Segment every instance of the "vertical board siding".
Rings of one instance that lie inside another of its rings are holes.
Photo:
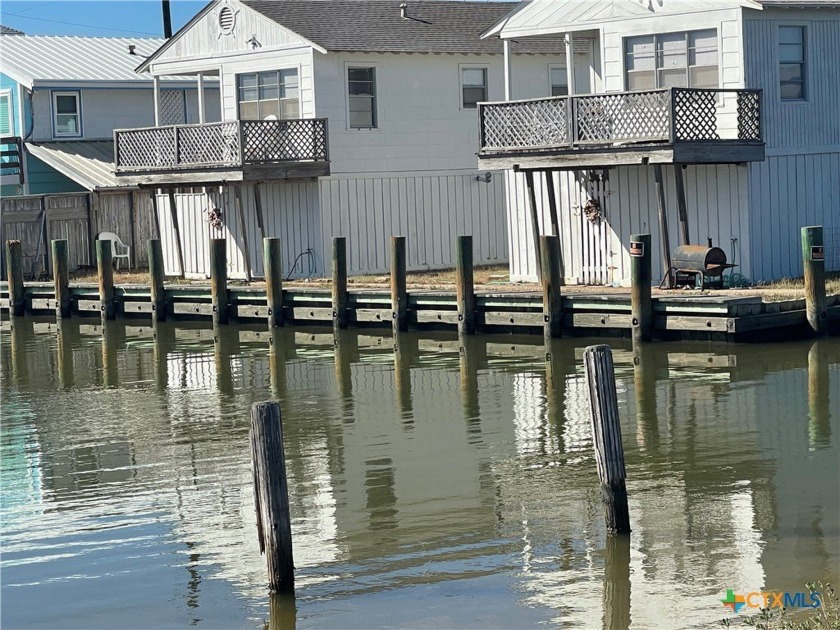
[[[320,180],[320,209],[323,251],[330,251],[333,236],[345,236],[348,240],[348,270],[350,274],[385,273],[390,269],[390,236],[401,235],[407,236],[407,266],[409,270],[440,269],[454,266],[454,239],[460,235],[473,235],[475,264],[506,263],[505,189],[502,173],[493,173],[490,183],[476,180],[476,172],[445,174],[400,174],[378,177],[331,177]]]
[[[629,238],[632,233],[650,233],[652,238],[653,276],[657,282],[663,275],[656,194],[652,167],[622,166],[610,170],[606,180],[583,185],[573,172],[554,172],[564,272],[567,283],[625,285],[629,283]],[[726,252],[729,260],[739,264],[739,273],[750,274],[749,248],[748,167],[733,165],[688,166],[684,173],[691,244],[705,244],[709,237]],[[511,281],[533,281],[537,279],[524,174],[508,172],[506,176],[507,190]],[[663,171],[671,250],[679,244],[679,226],[673,166],[664,166]],[[544,175],[535,176],[540,234],[550,233],[550,222]],[[589,195],[599,199],[601,206],[601,220],[592,224],[582,213]]]
[[[840,61],[840,10],[825,9],[818,12],[762,11],[762,19],[747,19],[744,24],[747,87],[763,89],[763,128],[768,151],[782,147],[837,147],[840,143]],[[806,101],[780,101],[779,72],[778,27],[786,24],[801,25],[806,27]]]
[[[754,280],[766,280],[801,276],[803,272],[801,256],[800,227],[808,225],[822,225],[826,231],[840,230],[840,151],[832,153],[767,157],[767,161],[750,165],[750,222],[754,235],[750,253]]]

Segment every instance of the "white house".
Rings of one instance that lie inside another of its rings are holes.
[[[165,41],[160,39],[53,36],[32,36],[16,34],[3,36],[0,42],[0,133],[18,155],[13,162],[21,167],[7,174],[4,166],[2,195],[43,194],[114,189],[123,185],[113,174],[113,132],[115,128],[154,124],[153,80],[150,75],[135,73],[134,68]],[[163,77],[160,83],[161,122],[168,124],[198,121],[196,81],[192,78]],[[219,120],[218,86],[207,89],[207,109],[211,119]]]
[[[180,130],[177,147],[174,135],[162,128],[118,131],[118,179],[169,190],[157,199],[167,272],[201,276],[208,272],[207,241],[210,236],[228,236],[231,276],[262,273],[260,237],[282,236],[286,272],[296,277],[328,274],[331,238],[347,236],[350,273],[383,272],[389,268],[388,240],[391,235],[406,235],[410,270],[452,266],[453,239],[458,234],[473,234],[476,263],[504,262],[508,260],[504,184],[501,174],[475,168],[478,135],[477,102],[505,98],[503,45],[497,38],[482,39],[481,34],[514,8],[515,3],[387,0],[283,1],[215,0],[138,67],[154,76],[218,76],[222,93],[222,123]],[[566,91],[563,39],[538,38],[509,46],[507,58],[515,70],[513,87],[518,95],[541,98]],[[218,229],[205,221],[209,211],[223,223]],[[177,229],[170,219],[172,203],[177,207]],[[180,262],[175,239],[182,249]]]
[[[654,278],[664,276],[663,244],[705,244],[708,238],[726,251],[742,276],[755,281],[802,274],[800,226],[822,224],[826,230],[827,267],[840,268],[840,2],[829,0],[613,0],[540,0],[522,3],[484,35],[526,44],[529,37],[562,37],[575,62],[568,69],[571,96],[538,101],[518,88],[517,67],[507,69],[514,102],[481,106],[480,168],[507,168],[510,266],[513,279],[536,279],[535,234],[560,234],[566,281],[590,284],[628,284],[630,234],[651,233],[654,244]],[[657,169],[662,177],[664,221],[658,217]],[[532,178],[534,203],[529,203],[528,178]]]

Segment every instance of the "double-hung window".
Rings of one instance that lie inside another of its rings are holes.
[[[462,109],[473,109],[477,108],[477,102],[488,101],[487,74],[487,68],[479,67],[462,67],[461,72],[462,104]]]
[[[349,128],[354,129],[369,129],[376,128],[378,124],[377,116],[376,89],[376,67],[347,67],[349,108]]]
[[[664,34],[625,38],[626,73],[625,78],[626,90],[646,90],[673,87],[714,88],[719,87],[719,71],[717,33],[716,28],[707,30]]]
[[[238,76],[238,99],[240,120],[265,120],[296,119],[300,117],[300,92],[297,68],[291,68],[265,72],[242,74]]]
[[[806,72],[806,32],[804,26],[779,26],[779,75],[781,100],[806,100],[805,82]]]
[[[79,92],[52,92],[52,98],[54,133],[55,137],[77,137],[81,136],[81,127],[80,96]]]
[[[13,121],[12,93],[11,90],[0,90],[0,136],[4,137],[13,135],[14,126]]]

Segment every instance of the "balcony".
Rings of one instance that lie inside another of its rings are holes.
[[[270,121],[237,121],[118,130],[114,132],[115,171],[118,178],[128,184],[167,184],[216,183],[224,181],[252,181],[329,175],[328,129],[327,120],[320,118]]]
[[[675,163],[697,164],[710,163],[736,163],[765,160],[761,118],[761,90],[669,88],[658,90],[544,98],[540,99],[479,104],[480,134],[479,168],[603,168],[620,164]]]
[[[22,153],[21,138],[17,137],[2,137],[0,140],[0,185],[20,185],[24,183],[24,174],[22,166]]]

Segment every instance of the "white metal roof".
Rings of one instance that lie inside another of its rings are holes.
[[[654,15],[687,13],[742,6],[761,9],[761,5],[752,0],[525,0],[507,16],[486,33],[484,37],[497,34],[504,38],[542,35],[589,29],[604,22],[642,18]]]
[[[139,74],[134,70],[140,62],[160,47],[166,40],[147,38],[123,38],[56,36],[15,36],[0,38],[0,71],[27,87],[84,83],[151,83],[151,77],[148,73]],[[164,80],[184,81],[184,77],[160,77]],[[129,45],[135,46],[135,55],[129,54]]]
[[[114,141],[74,141],[68,142],[25,143],[29,152],[90,191],[106,190],[125,187],[125,183],[117,180],[114,170]]]

